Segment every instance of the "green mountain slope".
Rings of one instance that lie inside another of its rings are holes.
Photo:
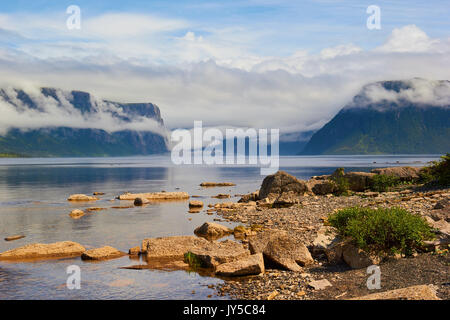
[[[380,101],[372,102],[363,92],[356,96],[351,104],[343,109],[330,121],[322,128],[313,135],[301,154],[440,154],[450,151],[450,105],[430,105],[402,99],[402,95],[391,101],[386,99]],[[406,90],[412,89],[408,82],[398,81],[388,81],[377,84],[385,90],[399,94]],[[444,82],[444,89],[449,84]]]
[[[158,106],[148,103],[124,104],[97,100],[88,93],[76,91],[66,92],[51,88],[41,88],[41,95],[36,96],[17,89],[0,90],[0,111],[10,111],[13,107],[18,113],[29,117],[29,113],[41,117],[48,117],[55,113],[54,107],[48,107],[49,101],[65,111],[68,115],[75,114],[80,118],[91,120],[90,125],[96,121],[107,118],[117,124],[130,124],[130,130],[125,125],[123,130],[106,130],[99,128],[90,128],[76,127],[50,125],[40,128],[15,128],[13,124],[0,138],[0,156],[11,156],[15,155],[31,157],[106,156],[117,156],[146,155],[167,152],[166,138],[159,134],[151,131],[133,130],[133,121],[150,119],[164,131],[164,126]],[[60,96],[65,95],[68,100]]]

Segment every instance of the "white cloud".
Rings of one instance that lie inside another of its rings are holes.
[[[315,55],[301,48],[288,57],[257,55],[246,46],[249,34],[239,29],[198,31],[187,23],[169,21],[158,31],[150,24],[133,36],[137,31],[125,28],[119,37],[114,37],[114,30],[93,32],[94,38],[84,42],[74,36],[45,43],[29,41],[15,48],[0,48],[1,87],[9,85],[22,87],[26,85],[58,87],[67,90],[81,90],[90,92],[104,99],[123,102],[153,102],[160,106],[163,117],[169,128],[192,127],[194,120],[203,120],[205,126],[236,126],[262,128],[280,128],[282,133],[319,129],[366,84],[375,81],[420,77],[428,79],[450,79],[450,49],[448,39],[431,39],[416,26],[407,26],[393,31],[386,43],[373,50],[364,50],[354,44],[344,44],[324,49]],[[8,29],[26,36],[35,36],[33,32],[20,32],[29,28],[7,25]],[[181,28],[176,36],[162,36],[166,31]],[[100,18],[91,24],[93,30],[100,28],[100,22],[109,17]],[[145,22],[138,19],[137,23],[141,25]]]
[[[427,34],[415,25],[408,25],[401,28],[397,28],[393,30],[391,34],[385,43],[376,50],[384,52],[423,52],[438,51],[442,50],[441,46],[445,45],[438,39],[433,39],[429,38]],[[447,43],[447,50],[449,47],[449,43]]]
[[[93,96],[90,97],[90,102],[93,107],[92,111],[84,114],[72,105],[73,95],[68,91],[56,90],[56,95],[57,99],[45,95],[40,92],[39,88],[32,85],[27,85],[22,88],[33,102],[37,108],[31,108],[18,98],[18,92],[16,88],[8,87],[4,89],[5,93],[5,99],[0,95],[0,109],[2,113],[0,120],[0,134],[5,134],[10,128],[18,128],[23,130],[54,127],[66,127],[79,128],[100,129],[110,132],[126,130],[151,131],[166,136],[167,132],[154,120],[145,117],[137,116],[132,117],[130,122],[122,120],[113,115],[126,116],[122,108],[116,104],[112,103],[106,102]]]
[[[413,103],[420,106],[436,106],[450,108],[450,81],[434,81],[418,78],[402,80],[404,87],[401,87],[397,90],[386,89],[381,83],[374,83],[365,86],[361,92],[362,98],[358,100],[356,104],[350,104],[349,107],[364,107],[370,104],[374,104],[385,101],[391,101],[401,105],[405,103]]]

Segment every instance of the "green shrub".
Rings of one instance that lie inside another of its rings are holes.
[[[375,175],[371,180],[370,185],[370,189],[377,192],[386,192],[390,190],[393,187],[400,184],[401,182],[399,178],[394,176],[388,175],[378,174],[380,175]]]
[[[445,155],[441,156],[441,160],[431,162],[431,165],[421,170],[420,175],[420,179],[425,183],[436,184],[442,186],[450,186],[450,152]]]
[[[340,210],[328,218],[328,223],[332,226],[336,228],[340,236],[351,239],[355,245],[364,251],[382,256],[398,253],[402,253],[406,255],[411,255],[414,250],[422,246],[424,240],[429,240],[433,239],[433,234],[429,225],[422,217],[412,214],[402,208],[376,209],[354,207]]]

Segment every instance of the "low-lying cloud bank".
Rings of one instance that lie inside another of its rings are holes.
[[[121,106],[115,103],[104,101],[91,95],[89,103],[93,107],[88,112],[84,112],[73,105],[74,98],[70,91],[64,91],[57,88],[55,92],[56,98],[43,94],[39,87],[29,86],[23,89],[27,96],[31,99],[32,103],[24,103],[24,99],[20,97],[19,90],[11,87],[7,87],[0,92],[0,108],[2,116],[0,119],[0,134],[5,134],[10,128],[16,128],[24,130],[33,129],[57,127],[66,127],[88,129],[100,129],[109,132],[113,132],[126,130],[149,131],[167,137],[167,131],[155,120],[147,117],[136,115],[131,115],[125,112]]]
[[[427,107],[435,107],[450,108],[450,81],[446,80],[436,81],[438,80],[429,80],[420,78],[408,79],[410,80],[381,82],[372,83],[364,86],[360,93],[355,97],[353,101],[346,106],[346,108],[359,108],[372,107],[382,109],[389,106],[390,103],[394,103],[399,106],[414,104],[416,106],[424,108]]]
[[[432,39],[416,26],[411,25],[394,30],[385,43],[372,50],[364,50],[353,44],[345,44],[313,54],[301,50],[288,57],[258,57],[248,54],[236,55],[235,51],[227,57],[224,52],[217,56],[213,54],[221,50],[201,50],[209,45],[206,39],[200,39],[193,34],[187,35],[176,48],[177,53],[186,49],[186,57],[181,57],[172,64],[151,62],[120,56],[120,51],[113,51],[108,55],[95,55],[96,50],[85,43],[70,42],[72,52],[84,52],[83,58],[67,56],[68,44],[62,44],[62,55],[49,57],[35,56],[26,51],[0,46],[1,87],[9,86],[23,88],[44,86],[91,92],[102,99],[123,102],[151,102],[159,105],[166,125],[170,128],[192,128],[195,120],[202,120],[205,127],[217,126],[224,127],[279,128],[282,134],[318,130],[358,93],[364,85],[377,81],[420,78],[435,80],[450,79],[450,39]],[[104,112],[91,119],[62,110],[56,111],[50,103],[47,119],[38,120],[42,115],[32,113],[23,115],[2,104],[0,108],[6,110],[0,121],[2,129],[16,125],[23,128],[54,124],[90,125],[111,131],[131,125],[117,123]],[[430,88],[418,82],[415,90],[401,92],[401,97],[428,103],[446,103],[448,99],[448,87]],[[387,98],[394,99],[400,98],[372,88],[369,93],[373,99]],[[148,123],[136,121],[132,125],[134,129],[148,127]],[[176,53],[166,52],[170,57]]]

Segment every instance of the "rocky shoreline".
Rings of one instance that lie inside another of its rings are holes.
[[[448,252],[450,233],[450,188],[428,189],[414,184],[421,169],[406,167],[379,169],[374,172],[345,172],[339,169],[332,175],[313,177],[306,182],[281,171],[266,177],[258,191],[245,195],[237,202],[219,202],[205,207],[201,200],[189,200],[189,212],[216,213],[223,220],[242,224],[232,229],[209,221],[194,229],[194,235],[143,239],[142,244],[129,250],[128,256],[143,256],[144,264],[122,267],[128,269],[192,270],[199,273],[224,279],[224,283],[215,288],[217,295],[235,299],[299,300],[320,299],[449,299],[450,272]],[[436,240],[426,242],[421,250],[408,257],[400,255],[376,259],[358,248],[352,243],[341,240],[328,223],[329,215],[348,207],[373,208],[403,208],[413,214],[423,217],[436,233]],[[78,243],[67,241],[50,244],[32,244],[0,253],[0,260],[20,261],[66,257],[80,257],[84,260],[104,260],[118,258],[127,254],[109,246],[88,250]],[[154,193],[122,194],[117,199],[135,202],[125,208],[163,201],[186,201],[193,197],[184,192],[163,192]],[[403,181],[390,192],[376,192],[368,190],[375,178],[387,173]],[[369,290],[366,284],[368,276],[365,268],[371,265],[379,265],[381,273],[381,289]],[[79,194],[68,197],[68,201],[97,201],[97,197]],[[344,195],[340,194],[339,177],[345,177],[350,191]],[[208,183],[200,184],[204,187],[229,186],[233,183]],[[70,217],[80,219],[85,213],[80,210],[73,210]],[[225,199],[230,195],[220,194],[212,198]],[[230,237],[224,241],[218,240],[226,236]]]
[[[301,203],[288,208],[268,208],[257,206],[234,210],[218,210],[218,214],[228,221],[240,222],[245,226],[258,225],[265,229],[276,229],[285,230],[295,240],[303,243],[313,250],[315,241],[329,214],[343,208],[357,206],[372,208],[398,206],[425,217],[432,224],[444,216],[448,219],[450,208],[434,209],[441,202],[450,199],[450,188],[424,192],[416,191],[412,185],[411,188],[396,192],[376,193],[359,193],[349,196],[305,196]],[[265,274],[241,279],[227,279],[223,285],[219,285],[216,289],[219,296],[227,296],[233,299],[247,299],[304,300],[327,299],[345,299],[354,298],[373,293],[373,290],[368,290],[366,284],[368,276],[365,269],[353,269],[345,263],[330,264],[324,254],[314,255],[314,263],[299,272],[284,270],[268,269]],[[412,257],[397,259],[390,259],[381,263],[381,289],[374,292],[382,292],[417,285],[431,285],[440,299],[450,299],[450,260],[448,256],[441,256],[431,253],[421,253]],[[317,291],[310,283],[324,278],[332,285]]]

